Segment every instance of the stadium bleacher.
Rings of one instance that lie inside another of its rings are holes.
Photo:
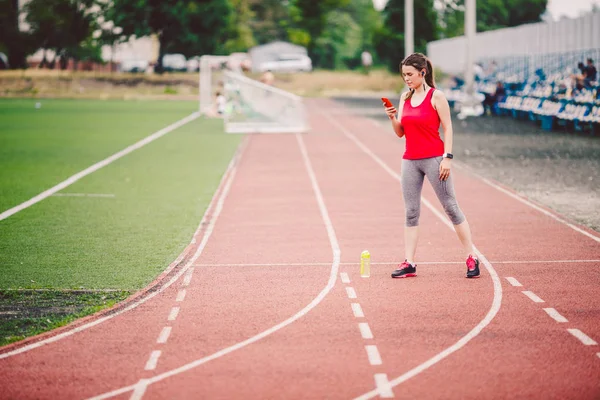
[[[479,64],[488,72],[482,77],[476,79],[475,90],[486,98],[494,94],[497,82],[504,83],[505,95],[496,98],[487,113],[526,120],[539,124],[545,130],[560,129],[570,131],[583,131],[595,134],[600,133],[600,82],[597,78],[584,87],[574,85],[573,75],[578,73],[577,64],[591,58],[596,63],[600,62],[600,49],[558,54],[549,54],[532,57],[521,56],[490,60],[480,60]],[[446,92],[452,107],[465,94],[461,91],[462,81],[457,78],[457,86]]]

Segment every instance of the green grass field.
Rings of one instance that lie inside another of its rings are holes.
[[[122,291],[122,297],[148,284],[176,258],[189,242],[240,141],[241,136],[224,134],[221,121],[200,118],[121,158],[64,189],[61,193],[105,194],[112,197],[50,197],[0,222],[0,319],[5,322],[11,304],[16,304],[14,289],[108,289]],[[35,109],[36,100],[0,100],[0,213],[19,204],[99,161],[195,111],[197,102],[157,101],[141,101],[41,100],[41,108]],[[95,310],[106,303],[106,296],[98,294],[99,305],[85,299],[86,310]],[[82,310],[78,308],[70,315],[80,315]]]

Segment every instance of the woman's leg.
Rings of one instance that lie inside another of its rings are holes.
[[[410,264],[414,264],[416,249],[418,241],[418,228],[420,213],[421,195],[424,179],[424,173],[419,167],[420,160],[403,160],[402,165],[401,180],[404,203],[405,207],[406,219],[404,231],[405,249],[405,258]]]
[[[439,179],[439,167],[442,157],[428,159],[425,171],[428,178],[436,194],[446,213],[452,222],[458,237],[463,246],[464,251],[467,258],[471,255],[475,256],[472,240],[470,228],[468,223],[457,202],[453,186],[452,175],[449,176],[447,180],[443,181]]]

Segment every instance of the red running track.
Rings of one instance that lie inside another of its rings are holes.
[[[423,193],[417,279],[392,280],[389,275],[402,255],[404,214],[399,177],[403,141],[396,139],[389,128],[353,114],[341,106],[325,99],[308,101],[312,131],[305,135],[249,135],[232,170],[227,174],[211,211],[212,217],[188,249],[180,278],[148,301],[85,330],[18,354],[19,345],[6,348],[0,362],[1,398],[22,399],[138,398],[296,399],[393,397],[397,398],[456,399],[483,398],[600,399],[600,294],[600,234],[583,229],[587,236],[505,193],[456,163],[453,171],[458,199],[472,227],[475,245],[487,261],[480,280],[467,280],[460,246],[428,184]],[[358,258],[363,249],[370,249],[374,264],[371,278],[359,278]]]

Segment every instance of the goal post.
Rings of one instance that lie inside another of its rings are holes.
[[[245,76],[241,69],[229,64],[229,56],[202,56],[200,60],[200,68],[199,87],[200,96],[199,103],[200,113],[207,116],[217,116],[216,97],[217,92],[224,96],[224,111],[222,115],[226,133],[300,133],[308,131],[307,115],[302,97],[263,83]]]

